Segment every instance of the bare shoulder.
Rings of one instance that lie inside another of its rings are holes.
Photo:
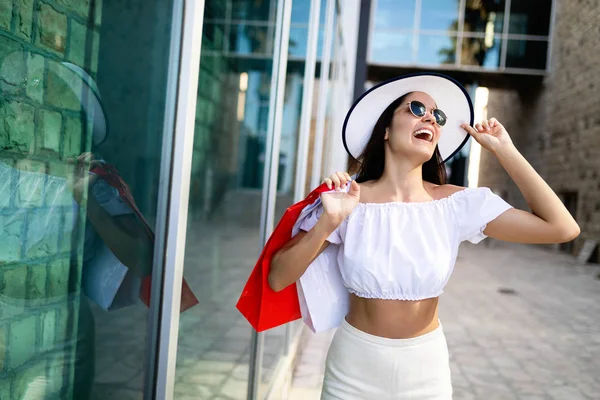
[[[459,186],[450,184],[436,185],[431,183],[427,183],[426,189],[435,200],[440,199],[451,196],[456,193],[466,189],[466,187]]]

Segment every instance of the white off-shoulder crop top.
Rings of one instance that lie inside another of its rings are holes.
[[[329,236],[328,241],[338,247],[337,259],[343,283],[350,293],[366,298],[409,300],[420,300],[439,296],[450,278],[457,256],[459,244],[466,240],[476,244],[486,237],[483,231],[488,223],[512,207],[488,188],[469,188],[457,192],[443,199],[416,203],[393,202],[389,203],[359,203],[348,218]],[[300,229],[308,231],[315,225],[324,209],[320,206],[311,211],[310,215],[301,223]]]

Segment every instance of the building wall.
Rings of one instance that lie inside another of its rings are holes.
[[[600,76],[597,71],[600,67],[600,29],[598,25],[600,10],[596,0],[582,0],[576,1],[556,0],[555,22],[552,34],[552,52],[550,58],[550,73],[540,82],[522,86],[513,90],[489,90],[488,117],[497,117],[505,126],[519,149],[557,193],[574,193],[577,197],[577,203],[573,210],[583,234],[575,242],[574,251],[588,238],[600,241],[600,116],[597,111],[600,107]],[[517,189],[495,159],[484,151],[480,169],[480,185],[489,186],[508,197],[509,201],[525,209],[526,204]]]

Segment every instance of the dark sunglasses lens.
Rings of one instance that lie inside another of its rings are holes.
[[[410,104],[410,109],[413,114],[418,117],[423,117],[426,113],[426,108],[424,104],[418,101],[412,101]]]
[[[434,115],[437,123],[439,124],[437,125],[443,126],[446,124],[447,120],[447,118],[443,111],[439,110],[440,109],[435,109],[433,112]]]

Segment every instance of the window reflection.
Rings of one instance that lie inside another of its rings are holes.
[[[459,7],[459,1],[455,0],[422,0],[420,30],[430,30],[453,31],[458,31]]]
[[[309,22],[310,6],[311,0],[292,0],[292,5],[291,24],[308,24]],[[328,0],[320,0],[320,20],[319,24],[321,25],[325,24],[326,13],[327,3]]]
[[[414,22],[416,6],[416,0],[379,0],[376,2],[377,6],[375,12],[374,25],[375,29],[414,29]]]
[[[418,57],[417,61],[422,64],[454,64],[456,59],[456,55],[457,37],[449,35],[445,36],[437,35],[420,35],[419,38]]]
[[[467,0],[466,3],[465,12],[464,31],[471,32],[492,33],[502,33],[504,21],[505,0]]]
[[[500,66],[501,50],[501,37],[464,37],[462,45],[461,62],[462,65],[468,65],[481,66],[487,68],[497,68]]]
[[[412,61],[413,57],[413,35],[387,31],[375,31],[372,38],[371,45],[371,60],[375,63],[408,63]]]
[[[289,55],[293,57],[306,57],[307,52],[307,48],[308,28],[300,27],[291,27],[290,30],[290,35],[288,51]],[[317,45],[317,59],[322,57],[323,44],[324,36],[324,28],[319,29]]]
[[[274,19],[275,5],[271,0],[254,0],[250,1],[244,0],[228,0],[231,4],[231,8],[232,18],[235,20],[260,21],[268,21]],[[214,7],[211,3],[215,2],[208,1],[209,7]],[[223,0],[221,3],[225,3]]]
[[[239,54],[249,54],[253,53],[262,54],[266,54],[272,52],[272,40],[273,30],[266,26],[262,26],[239,24],[241,25],[231,25],[229,48],[229,52],[235,52]]]

